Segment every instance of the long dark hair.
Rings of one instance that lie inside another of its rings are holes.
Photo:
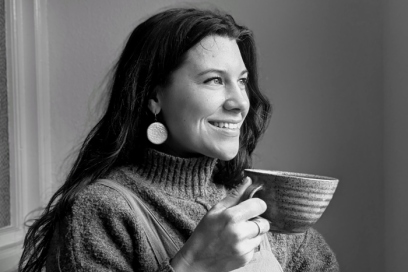
[[[250,110],[241,129],[240,148],[237,156],[233,160],[220,162],[214,178],[215,182],[224,184],[228,187],[234,187],[242,178],[242,169],[251,167],[251,155],[260,137],[265,131],[270,116],[270,104],[258,89],[256,50],[252,32],[245,27],[238,25],[230,15],[221,12],[188,8],[176,8],[161,12],[151,17],[136,27],[129,37],[121,55],[115,66],[109,89],[110,93],[109,101],[105,113],[83,142],[77,158],[62,187],[54,194],[40,217],[30,226],[24,242],[24,250],[19,265],[19,271],[40,271],[45,265],[47,254],[53,234],[62,218],[70,208],[76,195],[85,187],[99,178],[104,176],[115,167],[138,163],[143,159],[144,151],[149,144],[146,135],[146,130],[152,119],[147,107],[148,99],[154,96],[155,87],[165,85],[172,73],[183,63],[186,52],[204,38],[210,35],[226,36],[236,40],[248,72],[248,94],[250,102]]]

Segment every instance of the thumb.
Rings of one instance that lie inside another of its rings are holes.
[[[219,202],[216,206],[217,206],[222,209],[226,209],[236,205],[241,202],[241,199],[245,192],[248,187],[252,184],[252,180],[248,177],[245,177],[242,183],[236,187],[228,191],[227,196]]]

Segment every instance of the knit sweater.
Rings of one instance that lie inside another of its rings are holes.
[[[169,261],[158,263],[148,242],[140,220],[122,196],[114,190],[99,184],[93,184],[88,186],[75,197],[71,211],[66,214],[59,229],[54,233],[48,255],[46,267],[48,271],[154,271],[158,272],[173,271]],[[212,174],[217,161],[208,157],[188,158],[178,158],[149,149],[142,164],[137,166],[123,167],[114,170],[106,177],[119,183],[134,191],[150,208],[180,248],[190,236],[199,222],[212,206],[224,198],[227,192],[225,188],[212,182]],[[319,233],[314,228],[301,235],[267,234],[274,254],[285,271],[313,272],[324,271],[340,271],[334,254]]]

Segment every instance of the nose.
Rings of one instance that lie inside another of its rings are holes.
[[[230,86],[227,90],[226,98],[223,106],[225,110],[232,111],[243,112],[247,112],[249,108],[249,99],[246,91],[245,88],[239,87],[241,86],[233,85],[235,86]]]

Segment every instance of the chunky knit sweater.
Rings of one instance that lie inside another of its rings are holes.
[[[92,184],[82,191],[75,199],[71,210],[65,217],[59,229],[55,231],[47,260],[46,271],[141,271],[173,271],[168,260],[158,263],[148,242],[139,218],[134,213],[123,197],[115,190],[99,184]],[[206,157],[184,159],[167,155],[153,150],[149,150],[142,165],[115,169],[107,178],[115,181],[134,191],[149,206],[179,247],[184,244],[202,218],[211,207],[226,196],[226,188],[212,183],[212,174],[217,160]],[[267,234],[274,254],[285,271],[313,272],[324,271],[340,271],[335,256],[320,234],[314,228],[301,235]]]

